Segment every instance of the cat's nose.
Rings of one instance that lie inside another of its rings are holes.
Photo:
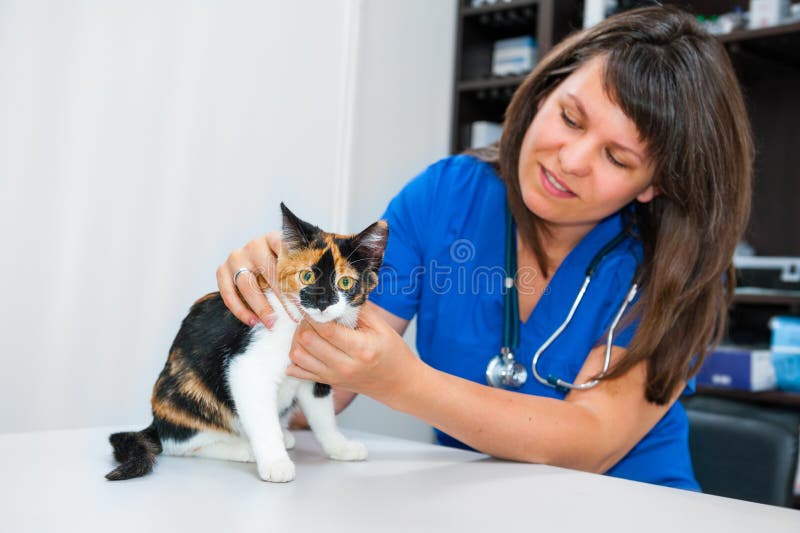
[[[322,296],[324,297],[320,297],[317,301],[317,306],[320,311],[324,311],[325,309],[331,305],[330,297],[326,296]]]

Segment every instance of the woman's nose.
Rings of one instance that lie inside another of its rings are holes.
[[[591,171],[591,160],[593,149],[588,140],[580,139],[576,139],[562,145],[558,153],[558,159],[563,173],[581,177],[587,176]]]

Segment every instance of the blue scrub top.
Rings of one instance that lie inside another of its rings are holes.
[[[491,166],[472,157],[460,154],[435,163],[406,185],[390,203],[384,215],[391,230],[378,285],[370,297],[373,302],[399,317],[410,319],[417,315],[417,350],[424,361],[435,368],[485,385],[485,370],[490,358],[498,353],[502,343],[503,313],[505,186]],[[640,242],[628,237],[602,260],[569,326],[539,359],[538,371],[543,377],[551,374],[573,382],[591,349],[602,341],[629,288],[642,253]],[[563,260],[527,321],[520,326],[520,345],[514,357],[529,370],[529,378],[520,392],[563,400],[565,393],[539,383],[530,373],[533,354],[565,319],[585,277],[585,270],[598,251],[624,228],[619,212],[601,221]],[[688,421],[684,409],[677,401],[656,425],[607,475],[699,491],[693,474],[688,447]],[[626,348],[636,328],[636,323],[615,332],[613,344]],[[437,440],[443,445],[468,447],[437,429]]]

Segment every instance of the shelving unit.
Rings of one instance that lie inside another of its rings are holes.
[[[455,70],[451,132],[451,152],[456,153],[470,146],[470,124],[475,121],[502,122],[503,114],[514,91],[524,79],[524,75],[518,76],[496,77],[491,76],[493,44],[500,39],[522,36],[532,36],[537,40],[539,58],[571,31],[581,26],[579,3],[560,0],[523,0],[501,1],[491,5],[472,7],[470,0],[459,0]]]
[[[746,238],[760,256],[800,256],[800,117],[800,21],[762,29],[739,30],[717,37],[728,50],[743,89],[752,124],[757,153],[754,171],[753,211]],[[582,2],[563,0],[528,0],[500,1],[492,5],[470,7],[470,0],[459,0],[451,140],[451,152],[458,153],[470,146],[470,125],[475,121],[502,122],[504,111],[514,92],[524,79],[524,75],[497,78],[490,75],[493,43],[499,39],[528,35],[537,39],[540,57],[571,32],[582,27]],[[754,292],[743,290],[736,294],[734,305],[761,305],[784,306],[791,314],[800,314],[800,289],[791,292],[769,291]],[[739,8],[748,9],[749,0],[666,0],[700,15],[718,15]]]

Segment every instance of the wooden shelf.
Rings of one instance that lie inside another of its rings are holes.
[[[726,34],[717,35],[718,40],[724,44],[733,55],[745,52],[764,59],[794,68],[800,69],[800,22],[791,23],[753,30],[739,30]]]
[[[705,395],[745,401],[754,403],[795,408],[800,408],[800,393],[781,391],[768,391],[754,392],[703,386],[698,386],[696,391],[698,395]]]
[[[726,43],[735,42],[741,42],[750,40],[774,37],[779,36],[788,36],[793,33],[800,32],[800,22],[793,22],[786,24],[778,25],[765,28],[756,29],[738,30],[729,33],[715,35],[720,42]]]
[[[786,305],[796,306],[800,305],[800,291],[785,291],[761,289],[754,290],[737,288],[733,298],[733,303],[767,304]]]
[[[497,88],[514,87],[520,85],[526,77],[526,74],[521,75],[498,77],[474,80],[468,80],[459,82],[457,86],[459,91],[474,91]]]

